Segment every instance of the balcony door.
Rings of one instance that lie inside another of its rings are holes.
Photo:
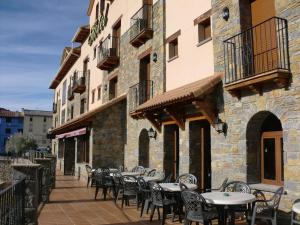
[[[113,28],[112,43],[112,48],[116,50],[115,51],[114,55],[117,56],[119,55],[119,43],[121,35],[121,19],[120,21],[116,23],[116,26],[115,24]]]
[[[139,85],[139,98],[138,100],[140,105],[148,100],[149,100],[151,92],[150,72],[150,55],[148,55],[146,56],[140,60],[140,64]]]
[[[258,74],[270,71],[278,67],[278,61],[277,57],[278,51],[277,35],[276,20],[275,18],[271,19],[271,18],[276,16],[275,5],[274,0],[252,0],[251,3],[251,20],[253,29],[252,32],[252,39],[253,61],[252,65],[254,74]]]

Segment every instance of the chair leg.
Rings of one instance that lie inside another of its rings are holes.
[[[141,205],[142,203],[141,208],[140,216],[141,218],[145,207],[145,201],[147,201],[143,199]]]
[[[184,221],[184,225],[190,225],[190,221],[186,219]]]
[[[96,199],[99,189],[100,188],[96,187],[95,192],[95,199]]]
[[[88,177],[87,184],[87,188],[88,188],[90,181],[90,177]]]
[[[165,206],[163,206],[163,215],[162,216],[161,225],[164,225],[165,224],[166,214]]]
[[[151,210],[150,218],[150,222],[153,220],[154,210],[155,212],[156,206],[154,205],[152,205]]]
[[[161,218],[159,208],[160,207],[157,207],[158,217],[159,221]]]
[[[125,199],[124,194],[122,197],[122,207],[123,209]]]
[[[103,190],[104,202],[106,200],[107,192],[107,188],[103,188]]]

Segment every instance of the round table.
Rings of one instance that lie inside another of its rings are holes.
[[[181,192],[179,183],[160,183],[159,185],[165,190],[163,191],[172,192]],[[189,190],[195,190],[197,189],[197,185],[195,184],[191,184],[185,183],[185,184]]]
[[[158,177],[153,176],[155,177],[147,176],[142,176],[143,179],[147,182],[157,182],[162,180],[162,178],[157,176]]]
[[[299,203],[295,203],[292,208],[292,211],[298,214],[300,214],[300,201]]]
[[[220,209],[219,224],[226,224],[226,217],[224,211],[225,206],[240,205],[246,205],[251,203],[255,201],[256,199],[254,195],[246,193],[232,192],[210,192],[206,193],[201,194],[205,199],[207,203],[215,205]]]
[[[140,173],[138,172],[122,172],[122,174],[121,172],[122,176],[140,176]]]

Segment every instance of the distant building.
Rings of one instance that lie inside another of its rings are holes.
[[[16,112],[12,111],[2,108],[0,108],[0,154],[5,152],[5,146],[7,141],[10,137],[11,136],[16,133],[22,133],[23,131],[23,114],[20,112]]]
[[[25,135],[32,137],[36,140],[38,147],[44,147],[51,146],[51,142],[50,139],[47,139],[47,132],[50,127],[51,129],[52,123],[52,113],[51,111],[31,110],[27,109],[23,109],[24,119],[24,126],[23,131]]]

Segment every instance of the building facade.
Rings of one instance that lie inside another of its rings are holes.
[[[47,136],[48,131],[52,126],[52,112],[50,111],[35,110],[23,109],[22,111],[24,116],[23,129],[23,134],[30,137],[34,138],[36,141],[38,148],[44,148],[51,147],[51,141]]]
[[[116,167],[120,165],[131,168],[137,165],[164,170],[166,174],[172,174],[174,178],[182,173],[188,172],[196,174],[200,188],[218,187],[226,176],[231,180],[243,180],[250,184],[252,188],[272,192],[279,186],[283,186],[287,194],[283,198],[281,208],[288,209],[299,192],[300,184],[297,172],[300,166],[298,142],[299,122],[299,41],[299,17],[300,3],[296,1],[268,0],[207,0],[201,1],[191,0],[187,3],[181,0],[133,1],[128,0],[102,1],[90,0],[88,8],[89,24],[79,28],[72,41],[78,43],[78,47],[64,49],[61,66],[50,87],[55,90],[53,124],[53,151],[57,154],[66,173],[74,173],[87,163],[94,167]]]
[[[12,111],[2,108],[0,108],[0,154],[4,154],[5,152],[6,143],[10,137],[11,136],[16,133],[22,133],[23,131],[23,114],[20,112],[16,112]]]

